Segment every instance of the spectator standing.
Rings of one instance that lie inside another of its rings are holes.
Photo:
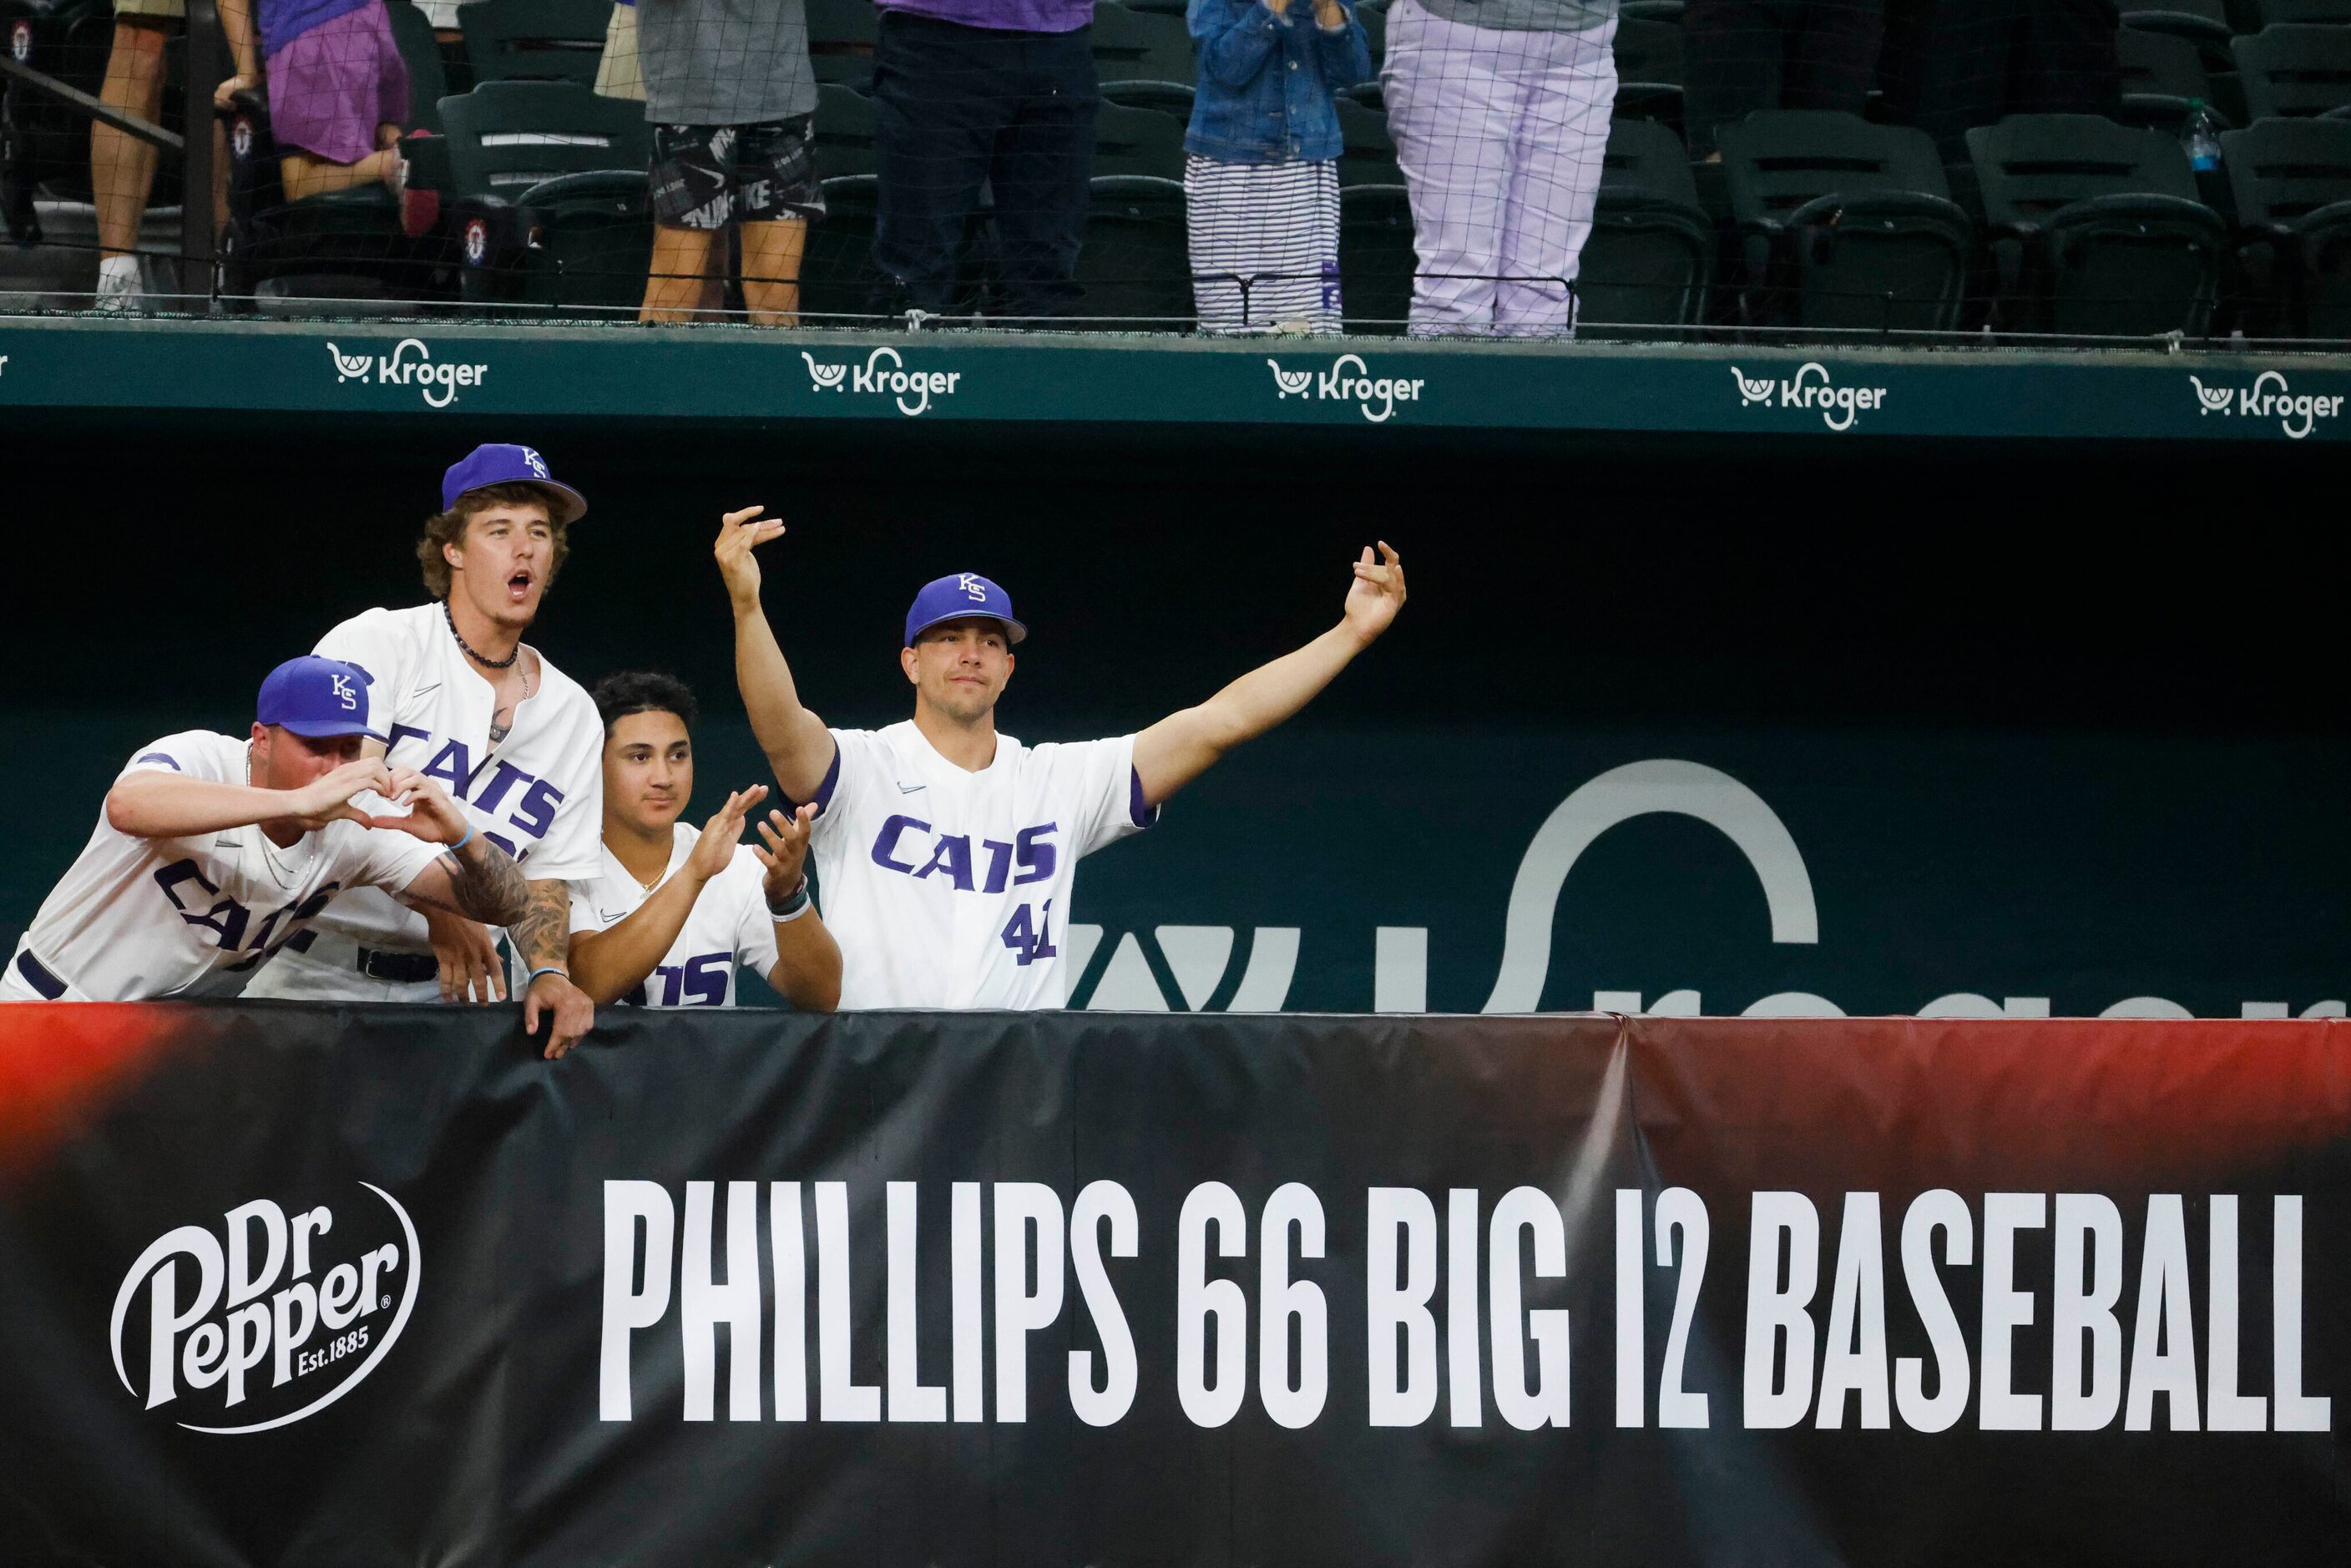
[[[1396,0],[1389,11],[1383,89],[1414,216],[1417,261],[1411,319],[1414,335],[1481,334],[1549,336],[1573,332],[1573,287],[1598,193],[1617,78],[1612,50],[1617,22],[1616,0]]]
[[[738,223],[745,303],[755,325],[790,326],[798,321],[799,277],[808,225],[825,211],[810,141],[816,93],[803,0],[642,0],[636,8],[639,58],[654,141],[649,185],[656,228],[642,321],[684,321],[716,300],[726,261],[723,234]]]
[[[281,181],[287,199],[293,200],[378,182],[404,196],[406,165],[396,146],[410,110],[410,77],[393,38],[384,0],[221,0],[219,11],[235,58],[246,63],[253,58],[256,11],[266,71],[271,134],[280,149]],[[219,85],[215,106],[228,109],[235,94],[262,85],[245,63]]]
[[[2064,112],[2119,116],[2122,87],[2117,45],[2120,19],[2116,0],[1888,0],[1883,72],[1889,119],[1928,131],[1953,160],[1965,158],[1964,131],[2011,114]]]
[[[1005,312],[1013,318],[1069,315],[1082,292],[1073,279],[1087,212],[1098,86],[1091,47],[1092,0],[883,0],[873,68],[878,186],[873,260],[881,279],[876,308],[893,316],[913,308],[941,315],[954,308],[967,232],[984,182],[989,187]]]
[[[1371,75],[1367,38],[1349,0],[1190,0],[1186,23],[1197,46],[1198,82],[1186,142],[1188,244],[1199,325],[1207,332],[1245,331],[1302,321],[1318,333],[1340,330],[1338,158],[1343,146],[1332,94]]]
[[[119,310],[132,307],[142,292],[136,247],[156,168],[157,147],[95,119],[90,127],[91,179],[100,259],[95,304],[99,309]],[[99,98],[106,106],[153,123],[159,122],[165,70],[164,55],[173,22],[184,24],[184,0],[115,0],[111,45]],[[214,161],[215,225],[225,223],[228,169],[225,131],[216,123]],[[235,57],[235,69],[251,76],[259,69],[248,45]]]
[[[1886,23],[1886,0],[1690,0],[1684,11],[1687,130],[1690,152],[1698,159],[1718,159],[1717,131],[1755,110],[1775,109],[1862,112],[1875,80]],[[2001,0],[1964,0],[1964,4],[1998,4]]]

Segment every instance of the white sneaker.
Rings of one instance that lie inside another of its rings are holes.
[[[101,260],[93,308],[99,311],[121,312],[138,308],[144,296],[141,281],[138,257],[127,256],[106,256]]]

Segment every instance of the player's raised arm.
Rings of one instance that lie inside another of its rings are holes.
[[[677,939],[706,884],[730,865],[740,840],[747,813],[765,799],[768,791],[762,784],[732,794],[721,810],[708,821],[684,865],[631,914],[601,931],[575,930],[570,936],[571,980],[597,1005],[610,1005],[634,991],[651,975]]]
[[[1302,647],[1243,675],[1198,706],[1180,711],[1142,731],[1135,739],[1133,764],[1147,804],[1156,807],[1231,749],[1289,719],[1322,691],[1354,656],[1388,629],[1405,597],[1405,579],[1398,554],[1383,540],[1378,562],[1367,546],[1353,567],[1353,579],[1338,624]]]
[[[762,517],[765,507],[754,506],[726,514],[714,551],[729,594],[734,617],[737,684],[755,735],[785,793],[796,802],[813,800],[834,760],[834,741],[820,719],[801,705],[791,674],[760,601],[761,571],[754,549],[786,531],[781,519]]]
[[[217,781],[151,768],[132,772],[117,781],[105,799],[107,822],[119,831],[141,838],[175,838],[214,832],[285,818],[312,828],[340,818],[372,825],[370,816],[349,804],[354,795],[388,787],[388,774],[380,758],[363,758],[347,762],[300,789],[276,789]]]

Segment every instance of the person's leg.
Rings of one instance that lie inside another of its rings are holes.
[[[1734,122],[1752,110],[1775,106],[1774,78],[1779,68],[1783,35],[1777,17],[1761,0],[1689,0],[1684,11],[1686,106],[1685,113],[1687,144],[1694,158],[1717,157],[1716,131],[1722,125]]]
[[[1416,262],[1410,329],[1416,337],[1491,331],[1501,257],[1502,210],[1509,188],[1511,91],[1498,76],[1499,45],[1520,47],[1530,35],[1474,28],[1437,18],[1411,0],[1397,0],[1391,9],[1383,91],[1414,218]]]
[[[1782,109],[1830,110],[1859,114],[1865,108],[1869,91],[1876,85],[1886,25],[1885,0],[1807,0],[1795,9],[1794,24],[1784,45]]]
[[[126,258],[136,248],[141,223],[155,172],[157,152],[152,145],[95,120],[91,127],[91,171],[99,239],[103,259]],[[153,18],[118,18],[99,97],[104,103],[154,123],[160,115],[163,74],[164,26]]]
[[[1006,120],[1010,40],[998,34],[886,9],[880,19],[873,69],[878,186],[872,258],[881,278],[876,306],[887,315],[913,308],[944,314],[952,304],[966,229],[977,204],[998,131]]]
[[[740,275],[747,306],[753,324],[768,328],[799,325],[799,277],[809,225],[824,217],[824,202],[813,163],[810,115],[787,120],[741,127],[735,171],[740,249]]]
[[[689,323],[712,304],[715,244],[721,236],[719,231],[656,223],[647,287],[639,319],[641,322]]]
[[[2005,108],[2011,113],[2072,112],[2116,117],[2120,111],[2122,85],[2117,43],[2120,22],[2116,0],[2032,0],[2026,16],[2017,68]]]
[[[1082,294],[1074,280],[1090,202],[1091,162],[1099,96],[1089,27],[1068,33],[1025,38],[1019,45],[1021,68],[1009,123],[998,136],[990,171],[1006,313],[1012,318],[1061,316],[1075,310]]]
[[[378,182],[392,184],[400,155],[395,151],[381,150],[354,163],[337,163],[298,150],[289,150],[281,155],[281,180],[287,200],[293,201]]]
[[[1511,141],[1511,175],[1504,210],[1500,270],[1506,277],[1496,289],[1496,329],[1510,335],[1554,336],[1573,331],[1571,289],[1593,219],[1616,86],[1612,21],[1579,33],[1527,35],[1529,49],[1520,75],[1520,105]]]
[[[1946,159],[1964,159],[1964,131],[2000,119],[2008,96],[2008,62],[2023,0],[1888,0],[1883,71],[1888,118],[1895,123],[1915,126],[1936,139]]]

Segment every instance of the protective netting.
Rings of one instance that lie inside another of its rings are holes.
[[[1364,331],[1540,337],[1745,331],[2351,338],[2351,0],[195,0],[211,44],[191,54],[183,0],[1,0],[6,50],[0,180],[15,247],[0,285],[17,304],[816,323],[891,320],[1240,333]],[[180,211],[190,82],[214,101],[214,222]]]

